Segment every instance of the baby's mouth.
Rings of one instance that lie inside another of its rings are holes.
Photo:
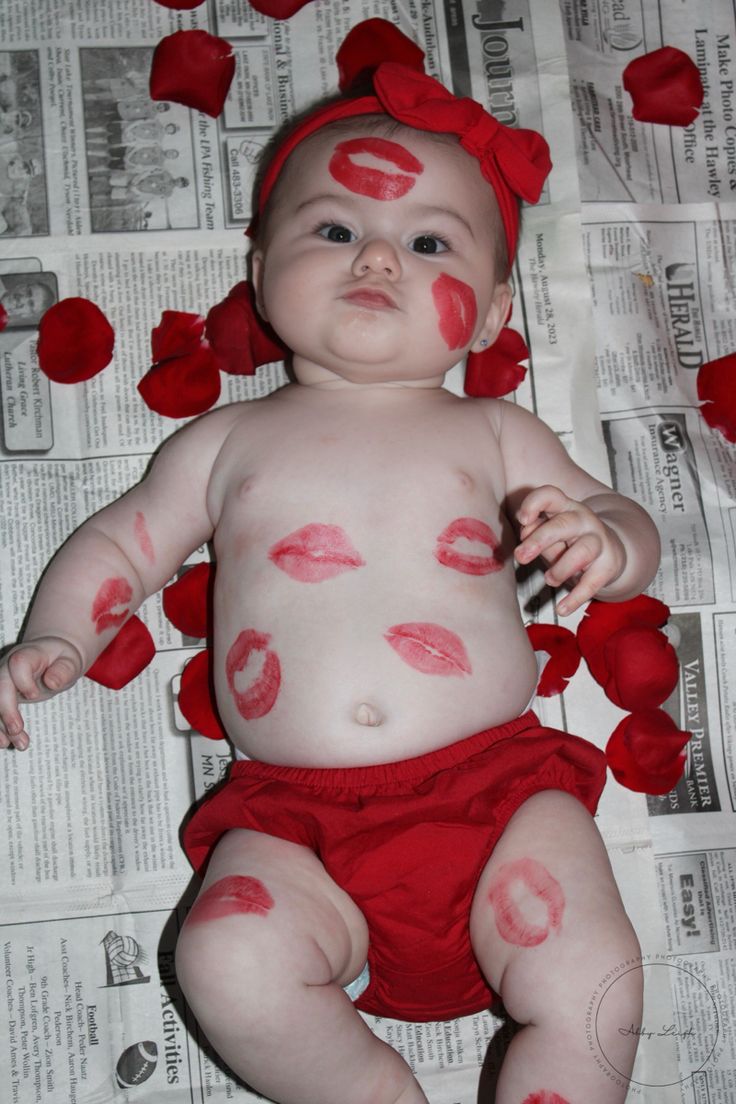
[[[373,310],[396,310],[397,306],[391,297],[384,292],[373,288],[359,288],[344,294],[343,299],[360,307]]]

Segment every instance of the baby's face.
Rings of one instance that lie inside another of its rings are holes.
[[[459,147],[403,127],[390,135],[328,128],[307,141],[292,154],[273,196],[262,247],[254,256],[254,276],[264,314],[294,353],[294,370],[303,383],[439,385],[446,371],[485,336],[491,340],[506,317],[508,286],[498,283],[494,263],[495,236],[504,233],[491,189],[482,177],[477,161]]]

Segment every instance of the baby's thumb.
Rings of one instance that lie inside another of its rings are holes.
[[[78,675],[77,665],[69,658],[64,655],[55,659],[45,672],[43,678],[43,682],[49,690],[55,692],[63,689],[72,683]]]

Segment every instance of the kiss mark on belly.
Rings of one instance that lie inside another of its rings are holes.
[[[415,156],[398,143],[382,138],[370,137],[356,138],[337,143],[328,166],[329,172],[335,180],[352,192],[382,201],[388,201],[400,198],[409,192],[416,183],[416,177],[423,172],[424,166]],[[368,154],[403,171],[399,172],[388,172],[352,161],[352,155]]]
[[[525,857],[500,866],[489,891],[489,899],[494,910],[496,925],[500,935],[506,942],[523,947],[537,946],[546,940],[549,934],[560,930],[565,901],[562,889],[543,864],[531,858]],[[529,901],[530,896],[544,904],[547,915],[547,923],[543,925],[536,923],[524,915],[524,906],[534,908],[534,901]]]
[[[279,692],[281,681],[281,668],[277,654],[267,648],[271,636],[252,629],[247,629],[240,633],[228,651],[225,666],[227,682],[239,713],[247,720],[257,719],[269,713],[273,707]],[[236,684],[236,679],[250,663],[256,667],[254,675],[244,691]],[[262,665],[259,672],[256,664],[262,656]]]
[[[443,565],[466,574],[478,576],[485,575],[502,570],[503,562],[498,556],[499,540],[489,526],[479,519],[464,517],[455,520],[438,536],[435,557]],[[486,545],[490,549],[491,555],[483,555],[473,552],[463,551],[456,545],[462,540]]]
[[[98,635],[112,627],[118,627],[124,622],[130,611],[129,604],[133,592],[131,586],[124,577],[112,577],[105,580],[99,588],[93,600],[91,618],[95,626],[95,630]]]
[[[216,882],[197,898],[187,918],[187,924],[196,924],[215,920],[232,915],[249,915],[266,916],[274,905],[274,900],[261,881],[249,876],[229,875]]]
[[[441,336],[450,350],[459,349],[470,342],[475,327],[477,316],[477,306],[474,291],[469,285],[446,273],[442,273],[433,283],[431,287],[435,307],[438,317]]]
[[[134,521],[134,534],[139,547],[146,559],[152,564],[155,562],[155,555],[152,541],[148,531],[144,515],[140,511],[136,513]]]
[[[442,626],[431,623],[401,623],[393,626],[384,634],[385,638],[403,661],[415,669],[426,674],[446,676],[462,676],[472,673],[472,668],[464,645],[459,636]]]
[[[364,566],[364,561],[352,544],[344,530],[340,526],[317,523],[311,523],[291,533],[273,545],[268,552],[268,557],[278,568],[297,581],[315,583],[330,579],[344,572]]]

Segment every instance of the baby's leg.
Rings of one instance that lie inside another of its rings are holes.
[[[597,1063],[597,1053],[589,1047],[586,1018],[591,1000],[602,979],[622,963],[637,959],[640,947],[620,900],[605,848],[592,818],[574,797],[559,791],[545,791],[529,799],[512,817],[482,875],[471,910],[471,938],[476,955],[490,985],[499,994],[510,1017],[523,1026],[508,1049],[498,1083],[496,1104],[523,1104],[527,1101],[552,1101],[556,1104],[623,1104],[636,1049],[635,1035],[625,1030],[641,1022],[641,971],[621,972],[606,996],[612,1023],[622,1026],[607,1042],[607,1055],[625,1076],[606,1076]]]
[[[251,1086],[281,1104],[426,1104],[426,1099],[400,1055],[373,1035],[341,988],[357,977],[365,963],[368,939],[364,917],[349,897],[329,878],[319,860],[306,848],[255,832],[234,829],[215,848],[201,892],[183,927],[177,950],[177,974],[184,993],[210,1043],[232,1070]]]

